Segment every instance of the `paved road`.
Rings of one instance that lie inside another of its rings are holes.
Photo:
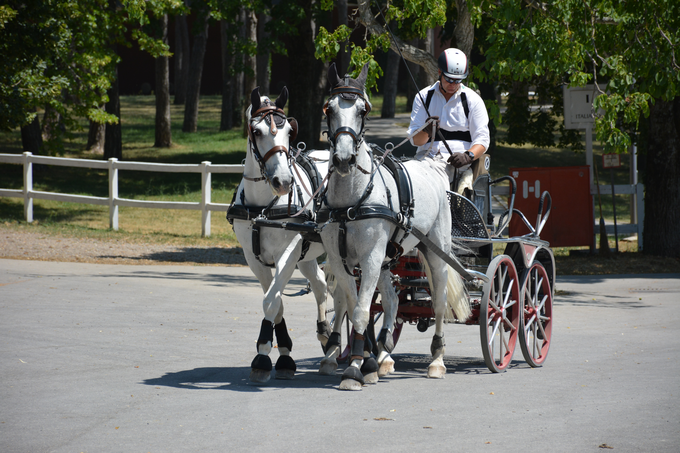
[[[421,333],[406,325],[395,354],[397,373],[360,393],[338,391],[339,378],[317,375],[321,352],[315,337],[314,305],[311,296],[286,297],[287,317],[299,369],[293,381],[275,381],[262,388],[247,382],[261,318],[261,291],[247,267],[131,266],[0,260],[0,380],[0,452],[235,452],[336,450],[402,452],[418,450],[481,452],[598,452],[609,446],[616,452],[677,452],[680,439],[680,360],[680,275],[558,277],[553,346],[544,368],[530,369],[518,349],[509,371],[492,375],[484,365],[477,327],[447,326],[447,378],[431,381],[425,378],[431,332]],[[306,282],[296,273],[289,292],[299,291]]]

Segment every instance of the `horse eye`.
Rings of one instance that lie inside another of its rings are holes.
[[[262,134],[262,133],[259,129],[255,129],[253,132],[254,135],[257,136],[261,136]]]

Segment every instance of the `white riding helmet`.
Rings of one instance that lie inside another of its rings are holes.
[[[466,79],[469,73],[468,62],[465,53],[458,49],[454,48],[448,48],[441,53],[438,59],[438,66],[447,81],[451,82],[451,80],[460,81]]]

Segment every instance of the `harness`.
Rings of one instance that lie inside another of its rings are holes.
[[[472,138],[469,130],[465,131],[451,131],[439,128],[443,135],[445,140],[456,140],[463,141],[472,142]],[[460,96],[466,118],[467,120],[469,117],[469,108],[465,92],[461,92]],[[429,112],[429,107],[433,96],[435,92],[434,88],[428,91],[425,103],[425,107]]]
[[[230,206],[227,211],[226,218],[232,226],[234,219],[248,221],[259,218],[264,218],[270,220],[279,220],[290,218],[294,215],[303,221],[310,221],[315,219],[314,211],[318,210],[319,202],[315,200],[314,207],[310,210],[299,204],[293,203],[293,192],[289,192],[289,199],[287,205],[276,205],[280,197],[274,197],[267,206],[246,206],[244,190],[239,187],[234,193]],[[321,185],[322,179],[314,162],[304,153],[299,153],[296,158],[296,162],[308,176],[314,193]],[[260,226],[253,224],[252,229],[252,252],[262,264],[268,267],[274,267],[275,263],[266,263],[261,259]],[[299,260],[303,259],[309,249],[311,242],[321,242],[319,235],[314,233],[301,233],[303,237],[302,250]],[[302,203],[303,198],[300,184],[296,182],[294,176],[294,185],[298,200]],[[263,180],[266,178],[259,178],[256,180]]]

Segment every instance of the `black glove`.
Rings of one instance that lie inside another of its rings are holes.
[[[473,159],[469,154],[469,152],[456,152],[448,159],[448,163],[455,167],[455,168],[459,168],[467,165],[471,163]]]
[[[428,135],[428,140],[432,138],[433,134],[436,138],[437,132],[439,129],[440,121],[438,116],[431,116],[427,118],[426,123],[428,125],[424,130]]]

